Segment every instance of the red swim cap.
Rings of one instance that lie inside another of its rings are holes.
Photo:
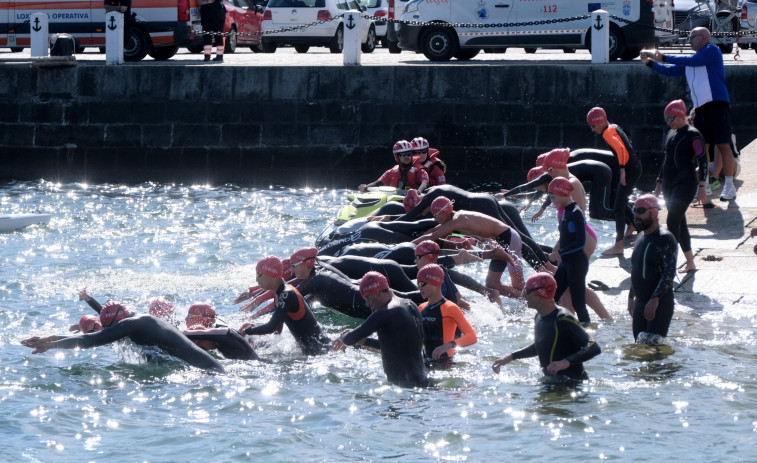
[[[599,124],[607,121],[607,117],[606,113],[604,109],[600,107],[593,107],[588,113],[586,118],[587,124],[591,126]]]
[[[290,279],[293,275],[290,258],[286,258],[282,260],[282,275],[284,279]]]
[[[443,269],[439,265],[435,264],[430,264],[420,269],[417,275],[417,281],[432,285],[437,287],[441,287],[444,281],[444,277],[445,275]]]
[[[432,214],[435,215],[442,213],[445,214],[451,214],[453,211],[453,206],[452,201],[447,198],[441,195],[432,201],[430,209]]]
[[[554,149],[548,153],[544,163],[544,167],[550,167],[560,169],[566,168],[569,158],[570,154],[570,150],[565,148],[559,149]]]
[[[411,189],[407,191],[403,200],[403,204],[406,211],[409,211],[420,203],[421,199],[420,195],[416,189]]]
[[[365,298],[369,296],[380,292],[389,289],[389,285],[385,276],[378,272],[374,271],[370,271],[363,276],[360,283],[360,294]]]
[[[435,263],[440,252],[440,247],[436,242],[428,240],[424,240],[416,246],[415,251],[416,256],[426,257],[429,260]]]
[[[94,331],[97,324],[101,324],[100,320],[98,317],[91,315],[83,315],[79,321],[79,328],[82,333],[89,333]]]
[[[263,258],[257,263],[256,268],[256,272],[267,276],[273,278],[283,278],[283,266],[281,262],[278,257],[274,256],[268,256]]]
[[[155,317],[167,319],[173,316],[174,312],[174,307],[172,303],[162,298],[157,298],[152,300],[149,307],[149,313]]]
[[[542,153],[537,157],[535,162],[535,166],[539,167],[540,166],[544,166],[547,156],[548,158],[549,153]]]
[[[292,267],[294,267],[301,264],[312,268],[315,264],[315,260],[318,250],[316,247],[312,247],[310,248],[302,248],[296,251],[291,255],[290,259]]]
[[[534,180],[542,175],[546,173],[546,169],[542,165],[533,168],[528,171],[527,176],[527,181],[530,182]]]
[[[101,310],[100,315],[100,320],[103,327],[108,327],[123,319],[131,316],[132,314],[125,306],[118,302],[114,301],[108,301]]]
[[[557,285],[555,279],[551,274],[544,272],[540,272],[529,277],[526,282],[526,286],[529,290],[529,293],[532,292],[542,299],[553,299],[556,292]]]
[[[666,107],[664,111],[664,117],[666,118],[670,116],[685,117],[687,116],[687,112],[685,103],[681,99],[675,100],[670,102]]]
[[[563,177],[557,177],[552,180],[549,184],[548,188],[548,192],[558,196],[566,197],[570,196],[574,188],[571,182],[567,179]]]
[[[204,303],[195,303],[189,307],[187,316],[185,320],[189,328],[195,325],[200,325],[204,327],[210,327],[215,321],[216,312],[210,304]]]
[[[652,214],[657,214],[660,209],[659,202],[658,198],[651,194],[645,194],[638,197],[634,204],[634,208],[637,207],[643,207],[652,210]]]

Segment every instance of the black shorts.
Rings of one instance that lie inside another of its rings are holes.
[[[714,144],[714,145],[731,143],[731,134],[732,134],[729,104],[723,101],[712,101],[696,109],[693,124],[696,129],[700,131],[707,144]]]

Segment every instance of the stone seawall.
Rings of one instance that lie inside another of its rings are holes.
[[[612,121],[626,128],[643,160],[647,174],[657,174],[665,126],[661,112],[668,101],[677,98],[689,99],[685,78],[663,78],[636,62],[596,66],[585,64],[524,64],[480,65],[464,63],[443,66],[299,67],[102,66],[82,63],[72,68],[33,68],[20,64],[0,65],[0,178],[101,182],[173,181],[195,183],[261,185],[273,184],[348,187],[372,180],[393,164],[390,148],[395,140],[423,135],[442,152],[451,182],[462,185],[498,182],[511,185],[521,180],[537,155],[554,147],[605,147],[585,125],[585,113],[594,105],[604,105]],[[729,66],[727,72],[735,132],[744,145],[757,137],[753,108],[757,99],[757,74],[750,66]]]

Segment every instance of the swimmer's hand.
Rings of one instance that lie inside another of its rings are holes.
[[[344,329],[340,334],[339,338],[338,338],[332,342],[332,349],[335,351],[345,351],[346,349],[346,344],[342,341],[342,337],[346,334],[352,331],[351,329]]]
[[[707,202],[706,189],[702,187],[698,188],[697,196],[699,203],[703,205]]]
[[[246,304],[238,309],[242,312],[251,312],[255,310],[259,305],[260,303],[256,297],[255,299],[254,299],[250,302]]]
[[[55,336],[51,336],[46,338],[34,337],[26,339],[21,341],[21,344],[25,346],[33,349],[32,354],[44,353],[51,348],[51,338],[56,338]]]
[[[442,355],[446,354],[449,349],[456,347],[456,344],[453,340],[438,347],[433,350],[432,355],[433,360],[439,360]]]
[[[469,302],[467,300],[460,298],[458,298],[458,304],[459,308],[466,311],[470,311],[471,307]]]
[[[557,373],[570,367],[570,362],[565,359],[562,360],[554,361],[550,363],[547,367],[547,372],[551,375],[556,375]]]
[[[531,220],[532,222],[536,222],[542,215],[544,213],[544,209],[539,209],[539,211],[532,216]]]
[[[453,256],[453,261],[457,264],[464,264],[472,262],[483,262],[483,259],[470,253],[468,250],[464,249],[457,254]]]
[[[659,303],[659,297],[652,297],[648,302],[645,307],[644,312],[644,316],[646,320],[654,320]]]
[[[249,290],[248,290],[239,294],[235,300],[234,299],[233,304],[237,304],[250,298],[251,294]]]
[[[358,191],[362,193],[366,191],[367,190],[367,186],[366,184],[362,184],[358,186]]]
[[[251,323],[247,322],[249,323],[244,323],[238,330],[239,334],[242,336],[247,336],[246,329],[246,328],[255,326],[254,323]]]
[[[76,332],[80,331],[80,326],[77,324],[74,324],[70,325],[68,330],[71,332]]]
[[[513,361],[512,353],[498,359],[493,363],[492,368],[494,372],[498,374],[500,373],[500,369],[501,367],[506,365],[512,361]]]
[[[86,287],[79,291],[79,300],[87,302],[91,300],[91,297],[87,294],[86,289]]]
[[[497,199],[502,199],[506,196],[503,195],[509,191],[510,190],[505,189],[501,189],[499,193],[497,193],[493,194],[494,198]]]

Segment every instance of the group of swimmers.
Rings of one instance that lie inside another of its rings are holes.
[[[672,283],[678,242],[687,258],[686,270],[694,269],[683,214],[697,188],[690,185],[697,168],[703,169],[701,141],[685,122],[685,106],[673,101],[664,111],[671,130],[659,183],[667,201],[669,232],[659,230],[656,213],[661,209],[655,197],[645,194],[631,207],[628,198],[641,174],[641,163],[623,129],[608,122],[604,109],[595,107],[587,114],[587,124],[607,142],[612,151],[555,149],[538,157],[524,185],[495,194],[472,193],[446,183],[438,154],[424,138],[396,142],[393,152],[397,164],[374,183],[360,186],[361,192],[375,185],[418,186],[406,192],[403,203],[388,202],[370,217],[347,222],[319,241],[316,247],[298,249],[286,259],[268,255],[256,264],[256,285],[241,293],[233,303],[247,302],[239,309],[252,315],[238,330],[216,324],[214,308],[204,303],[189,307],[186,330],[179,330],[171,321],[175,311],[170,303],[159,299],[150,304],[150,315],[137,315],[113,300],[101,306],[84,291],[80,295],[100,316],[84,316],[78,325],[84,335],[35,337],[21,342],[38,353],[54,348],[94,347],[127,337],[138,345],[151,345],[196,367],[222,372],[223,366],[207,351],[216,350],[227,359],[260,360],[247,337],[276,333],[285,325],[305,355],[315,355],[352,346],[380,351],[388,381],[404,387],[428,386],[427,367],[442,368],[451,365],[456,349],[477,343],[477,334],[462,312],[471,308],[459,291],[458,284],[501,304],[501,297],[521,298],[536,311],[534,344],[499,359],[491,367],[497,372],[510,361],[537,355],[546,376],[579,380],[587,377],[582,363],[600,353],[600,348],[583,327],[591,320],[587,306],[602,318],[611,318],[594,291],[605,286],[597,280],[586,284],[589,261],[597,246],[597,235],[586,220],[586,193],[583,183],[590,181],[589,218],[616,221],[615,244],[603,254],[623,254],[625,239],[635,231],[643,232],[643,251],[634,252],[629,311],[634,319],[634,337],[637,341],[649,333],[657,343],[666,335],[672,314]],[[531,202],[545,191],[548,197],[532,220],[536,220],[551,203],[557,210],[559,240],[549,247],[535,242],[522,221],[518,208],[505,198],[534,191]],[[344,331],[333,341],[326,335],[311,307],[312,301],[364,322],[358,328]],[[490,260],[484,283],[456,270],[455,266]],[[523,264],[529,265],[537,273],[525,278]],[[269,321],[255,325],[253,320],[270,313]],[[654,245],[654,259],[646,253]],[[501,281],[506,269],[510,281]]]

